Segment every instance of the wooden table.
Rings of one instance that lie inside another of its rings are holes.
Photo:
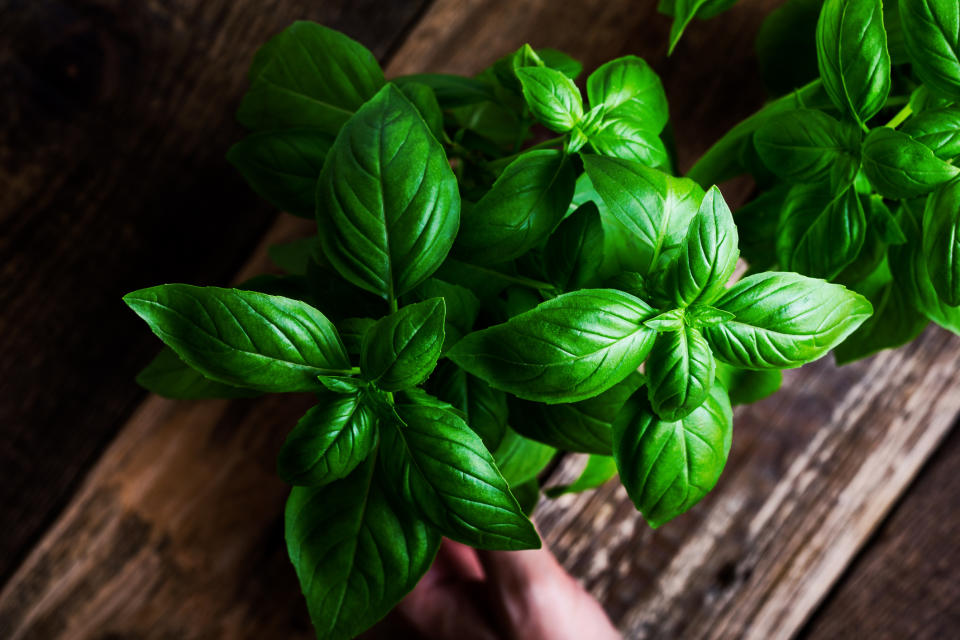
[[[7,0],[0,7],[0,466],[0,639],[150,638],[309,638],[312,631],[283,547],[280,513],[287,488],[273,474],[275,451],[310,399],[291,396],[254,400],[176,403],[144,395],[132,378],[157,349],[156,342],[119,300],[125,291],[165,281],[220,284],[266,269],[264,243],[308,234],[310,225],[276,213],[257,201],[223,159],[225,149],[242,135],[231,116],[245,88],[245,69],[256,46],[295,19],[308,18],[343,30],[372,48],[391,75],[421,71],[473,72],[524,42],[566,50],[592,68],[610,58],[632,52],[648,59],[664,78],[684,168],[726,129],[763,102],[751,40],[776,0],[742,0],[735,9],[707,23],[694,23],[672,59],[664,58],[668,20],[656,14],[654,0],[328,0],[29,0]],[[615,481],[593,493],[542,504],[537,518],[548,542],[568,569],[596,594],[627,637],[673,638],[945,638],[960,634],[958,518],[960,431],[951,430],[960,407],[960,339],[933,328],[912,345],[838,370],[826,361],[789,373],[782,392],[737,413],[731,462],[713,493],[691,512],[655,532],[645,526]],[[571,456],[556,470],[554,481],[572,475],[582,461]],[[743,201],[749,184],[723,185],[728,200]]]

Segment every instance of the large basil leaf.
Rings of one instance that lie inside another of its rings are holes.
[[[550,403],[573,402],[592,397],[608,389],[625,378],[644,361],[656,334],[642,324],[655,314],[654,310],[642,300],[623,292],[609,289],[589,289],[564,294],[506,322],[469,335],[451,349],[447,356],[467,371],[485,380],[493,386],[525,399]]]
[[[278,472],[281,478],[292,485],[319,486],[347,476],[371,454],[377,442],[377,433],[374,413],[361,394],[328,393],[321,396],[319,404],[309,410],[299,421],[287,438],[278,455]]]
[[[791,273],[766,272],[746,277],[735,285],[714,303],[715,307],[734,314],[735,318],[722,324],[704,327],[702,331],[717,358],[735,366],[748,369],[791,368],[819,358],[841,342],[872,314],[872,306],[864,297],[841,286]]]
[[[429,568],[440,544],[440,536],[406,507],[392,503],[372,459],[345,479],[320,487],[294,487],[287,502],[285,516],[285,535],[288,552],[307,602],[309,614],[318,637],[334,640],[346,640],[354,637],[386,615],[416,584]]]
[[[550,462],[556,453],[556,448],[524,437],[511,428],[507,428],[500,444],[494,453],[495,461],[511,488],[518,487],[535,480],[537,476]]]
[[[781,216],[776,245],[780,267],[814,277],[832,279],[857,258],[864,244],[867,226],[865,213],[856,190],[851,187],[831,199],[829,190],[819,185],[799,185],[790,190]]]
[[[717,382],[703,403],[682,420],[673,422],[660,420],[653,411],[645,392],[641,390],[629,400],[614,424],[614,454],[621,481],[629,496],[650,526],[656,528],[688,510],[714,487],[725,465],[732,441],[732,411],[725,389]]]
[[[923,144],[932,150],[935,156],[946,161],[950,161],[960,157],[960,107],[954,106],[925,111],[910,118],[900,127],[900,131],[909,135],[915,140]]]
[[[441,399],[449,403],[465,415],[469,426],[480,436],[489,452],[495,451],[503,438],[507,428],[508,409],[506,396],[502,391],[492,388],[484,381],[468,374],[448,360],[444,360],[438,366],[430,381],[432,390]]]
[[[400,405],[396,409],[403,423],[389,419],[381,423],[381,465],[393,488],[412,509],[450,538],[476,548],[509,550],[538,548],[541,542],[531,523],[524,515],[490,454],[479,437],[453,412],[432,406]]]
[[[716,368],[716,378],[727,390],[730,401],[732,405],[749,404],[760,401],[776,392],[782,384],[783,376],[781,370],[755,370],[743,369],[718,361]]]
[[[715,373],[715,362],[709,345],[698,330],[686,325],[677,330],[663,332],[658,335],[645,365],[649,398],[653,410],[662,420],[675,421],[686,416],[703,403],[713,384]]]
[[[583,157],[586,174],[605,206],[600,209],[605,235],[606,253],[617,256],[618,270],[634,271],[644,275],[649,274],[665,251],[680,244],[687,232],[691,220],[697,212],[703,198],[703,190],[690,180],[671,177],[664,173],[627,160],[588,155]]]
[[[960,100],[960,25],[960,6],[953,0],[899,0],[899,5],[907,51],[918,76],[934,91],[955,101]]]
[[[811,109],[798,109],[773,116],[765,122],[755,134],[754,140],[757,151],[767,168],[781,179],[797,183],[826,182],[838,164],[857,166],[860,143],[859,131],[851,125],[840,122],[819,110]]]
[[[596,153],[605,156],[635,161],[651,167],[669,167],[670,159],[665,146],[657,133],[642,126],[629,118],[605,118],[598,131],[588,135],[590,145]]]
[[[820,14],[816,32],[818,64],[824,87],[838,109],[851,115],[860,123],[866,122],[884,107],[891,85],[891,63],[884,26],[881,0],[826,0]]]
[[[561,72],[545,67],[523,67],[516,69],[516,75],[520,80],[524,97],[534,117],[547,128],[562,134],[573,129],[583,116],[583,107],[581,95],[574,82]]]
[[[923,218],[923,249],[931,282],[943,302],[950,306],[960,306],[960,178],[956,178],[938,189],[928,197]]]
[[[333,141],[333,135],[312,129],[287,129],[253,133],[234,145],[227,153],[227,160],[237,168],[254,191],[272,204],[285,211],[301,217],[314,218],[316,211],[316,183],[321,171],[325,157]]]
[[[163,397],[177,399],[233,398],[252,397],[259,395],[258,391],[229,385],[209,379],[186,363],[170,347],[164,347],[158,354],[137,376],[136,382],[145,389]]]
[[[634,371],[625,379],[599,395],[574,403],[548,405],[512,399],[510,403],[510,414],[513,428],[523,436],[552,446],[562,450],[609,455],[612,445],[611,424],[622,406],[643,382],[643,376]]]
[[[667,99],[660,78],[644,60],[635,56],[625,56],[608,62],[596,69],[587,79],[587,95],[591,106],[604,105],[605,118],[615,118],[622,117],[636,122],[655,135],[662,131],[669,118]]]
[[[124,296],[124,300],[179,357],[208,378],[230,385],[247,387],[268,392],[309,391],[319,389],[316,376],[332,370],[341,370],[350,368],[349,359],[333,324],[319,311],[299,301],[242,290],[174,284],[168,284],[136,291]]]
[[[548,497],[555,498],[568,493],[578,493],[600,487],[615,476],[617,472],[616,463],[613,457],[609,455],[599,455],[593,454],[588,456],[584,469],[574,482],[570,484],[553,486],[546,489],[545,493]]]
[[[699,303],[709,303],[723,290],[734,271],[739,254],[737,230],[731,213],[718,188],[714,186],[705,195],[696,214],[691,221],[689,227],[676,255],[668,264],[663,277],[667,294],[679,306],[687,306]]]
[[[941,160],[925,145],[912,139],[909,135],[886,127],[879,127],[872,130],[866,137],[863,147],[863,169],[870,181],[879,193],[889,198],[911,198],[928,193],[941,184],[960,174],[960,169]]]
[[[566,219],[550,237],[547,243],[544,255],[544,264],[546,273],[551,282],[562,290],[570,290],[588,287],[596,284],[604,256],[604,231],[598,208],[593,202],[587,202]]]
[[[343,34],[312,22],[298,21],[269,41],[258,55],[251,69],[251,86],[240,105],[237,116],[242,125],[253,130],[268,130],[295,127],[310,127],[334,135],[357,109],[384,85],[384,76],[373,54],[363,46]]]
[[[456,243],[456,254],[476,264],[491,264],[509,261],[525,253],[548,237],[564,217],[573,195],[576,177],[571,161],[557,150],[536,150],[524,153],[508,165],[489,191],[474,206],[465,206],[461,227]]]
[[[330,151],[318,183],[317,216],[323,250],[329,261],[343,277],[357,286],[388,299],[395,299],[431,275],[446,257],[458,229],[460,203],[457,182],[443,150],[417,111],[395,86],[387,85],[344,126]]]
[[[361,349],[361,370],[364,376],[384,391],[395,391],[413,387],[424,381],[434,369],[440,356],[444,337],[445,304],[443,298],[433,298],[422,302],[408,305],[378,321],[363,337]]]

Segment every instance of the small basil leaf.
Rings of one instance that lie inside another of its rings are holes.
[[[604,63],[587,78],[587,95],[591,106],[603,105],[606,116],[612,118],[623,117],[642,125],[649,131],[659,135],[669,119],[667,98],[660,78],[644,60],[635,56],[626,56]]]
[[[696,214],[693,218],[676,256],[670,262],[663,277],[667,294],[678,306],[687,306],[699,303],[709,303],[723,290],[734,271],[739,254],[737,230],[731,213],[718,188],[714,186],[705,195]]]
[[[798,109],[773,116],[755,133],[754,142],[757,150],[766,167],[781,179],[797,183],[826,182],[838,165],[852,166],[855,172],[858,161],[860,142],[860,132],[851,125],[843,123],[820,111],[812,109]]]
[[[546,497],[554,498],[571,493],[578,493],[598,488],[614,477],[617,472],[616,464],[614,458],[609,455],[599,455],[593,454],[588,456],[584,469],[573,483],[566,485],[559,485],[547,488],[545,492]]]
[[[357,109],[384,85],[384,76],[373,54],[363,46],[343,34],[312,22],[298,21],[270,41],[264,48],[264,54],[257,57],[252,69],[251,86],[240,105],[237,116],[242,125],[252,130],[269,130],[296,127],[309,127],[334,135]]]
[[[317,216],[323,250],[330,262],[343,277],[357,286],[388,299],[393,299],[410,290],[433,273],[446,257],[458,228],[460,203],[456,179],[443,150],[411,103],[392,85],[388,85],[359,110],[338,136],[329,154],[317,186]]]
[[[960,158],[960,107],[954,106],[926,111],[910,118],[900,127],[900,131],[909,135],[915,140],[923,144],[932,150],[935,156],[946,161],[950,161]]]
[[[260,196],[280,209],[298,216],[312,219],[315,215],[315,199],[316,181],[320,174],[325,157],[333,142],[333,136],[320,130],[300,128],[252,133],[231,148],[226,155],[228,161],[235,166],[253,190]]]
[[[383,617],[414,587],[430,566],[440,544],[440,535],[414,515],[406,506],[397,506],[388,498],[384,480],[375,472],[376,466],[372,459],[345,479],[320,487],[294,487],[287,502],[285,517],[285,536],[289,555],[299,580],[315,630],[319,637],[342,639],[354,637]]]
[[[361,379],[349,376],[328,376],[322,375],[317,377],[322,386],[332,393],[354,395],[367,386],[366,382]]]
[[[527,151],[508,165],[489,191],[473,206],[465,207],[462,222],[455,249],[457,255],[477,264],[493,264],[509,261],[525,253],[548,237],[564,217],[574,192],[575,175],[571,160],[556,150]]]
[[[715,362],[709,346],[699,331],[689,326],[683,326],[679,330],[663,332],[657,336],[645,366],[649,399],[654,412],[663,420],[674,421],[686,416],[703,403],[713,383],[715,372]]]
[[[842,112],[848,113],[860,123],[865,123],[883,107],[890,91],[891,81],[891,62],[887,46],[887,38],[883,23],[882,0],[826,0],[821,11],[816,31],[818,64],[824,87],[835,105]]]
[[[446,401],[463,413],[469,426],[481,437],[486,448],[492,452],[498,447],[506,432],[508,411],[506,395],[502,391],[494,389],[482,380],[468,374],[448,360],[444,360],[438,366],[430,380],[431,388],[439,398]]]
[[[773,394],[780,388],[783,378],[782,372],[778,370],[755,370],[743,369],[718,361],[716,371],[716,378],[728,391],[730,401],[732,405],[750,404],[761,400]],[[841,345],[835,352],[840,351]]]
[[[899,4],[907,52],[914,65],[915,72],[931,90],[955,101],[960,99],[960,7],[951,0],[900,0]]]
[[[476,295],[467,288],[435,278],[429,278],[411,292],[411,297],[416,300],[423,301],[432,298],[440,298],[444,300],[446,310],[445,321],[445,333],[443,345],[444,352],[457,342],[472,329],[480,309],[480,302]]]
[[[282,446],[278,458],[278,473],[282,479],[292,485],[309,486],[320,486],[345,477],[366,459],[376,446],[377,436],[374,414],[361,395],[355,392],[351,394],[338,393],[321,396],[320,404],[310,409],[299,421]]]
[[[864,244],[866,236],[866,219],[859,196],[853,188],[848,189],[831,199],[829,190],[819,185],[799,185],[790,191],[779,225],[776,246],[779,263],[782,268],[813,277],[832,279],[857,258]]]
[[[396,409],[406,426],[390,421],[381,425],[381,464],[394,489],[410,507],[449,538],[477,548],[510,550],[536,548],[540,547],[540,540],[530,521],[525,517],[494,461],[479,437],[454,413],[430,406],[402,405]]]
[[[152,361],[138,374],[136,381],[140,386],[151,392],[167,398],[188,400],[210,398],[234,398],[253,397],[259,395],[258,391],[229,385],[206,378],[203,374],[192,368],[185,362],[169,347],[164,347]]]
[[[524,437],[509,427],[505,433],[501,442],[494,454],[495,461],[503,476],[511,487],[517,487],[536,479],[537,475],[550,463],[556,453],[556,448]]]
[[[669,167],[670,159],[666,149],[658,134],[651,130],[645,128],[631,118],[604,118],[603,124],[596,132],[588,136],[589,143],[595,152],[604,156],[635,161],[651,167]]]
[[[434,369],[440,356],[444,337],[445,304],[443,298],[433,298],[426,301],[406,306],[380,320],[364,335],[361,351],[361,369],[364,376],[385,391],[395,391],[416,386],[425,380]]]
[[[596,286],[604,255],[604,233],[599,211],[595,204],[589,202],[584,204],[565,220],[549,238],[544,253],[545,269],[548,279],[563,291]]]
[[[271,392],[312,391],[318,388],[317,376],[335,370],[350,369],[349,359],[333,324],[317,310],[299,301],[242,290],[169,284],[135,291],[124,296],[124,300],[180,358],[209,378],[227,384]]]
[[[644,377],[634,371],[625,379],[597,396],[574,403],[548,405],[515,399],[510,400],[510,414],[514,429],[523,436],[559,449],[586,453],[609,454],[612,446],[611,423],[629,396],[641,386]]]
[[[671,0],[668,6],[662,2],[659,9],[663,12],[668,12],[664,10],[669,8],[669,13],[674,16],[674,20],[672,24],[669,36],[669,40],[668,55],[672,53],[689,23],[702,7],[712,2],[717,2],[717,0]],[[733,4],[729,0],[720,0],[721,3],[726,5]]]
[[[564,294],[506,322],[469,335],[451,349],[447,356],[467,371],[485,380],[493,386],[525,399],[550,403],[573,402],[595,396],[624,379],[642,363],[650,349],[655,332],[643,326],[643,322],[654,315],[654,310],[641,300],[623,292],[609,289],[593,289]]]
[[[960,169],[937,158],[929,148],[904,133],[884,127],[872,129],[866,138],[863,147],[863,169],[870,181],[880,194],[890,198],[911,198],[928,193],[938,186],[960,173]]]
[[[746,277],[731,288],[714,304],[717,308],[734,314],[734,319],[722,324],[704,327],[702,331],[717,358],[735,366],[748,369],[779,369],[796,367],[821,357],[847,337],[871,315],[872,307],[864,297],[841,286],[791,273],[766,272]]]
[[[547,128],[559,133],[567,132],[574,128],[583,116],[583,105],[579,90],[573,82],[561,72],[544,67],[523,67],[516,70],[517,76],[520,80],[525,100],[535,118]]]
[[[675,422],[663,421],[655,415],[643,389],[634,394],[614,423],[614,454],[621,481],[629,496],[651,527],[656,528],[688,510],[714,487],[725,465],[732,441],[732,412],[727,393],[720,384],[714,384],[705,402],[684,418]]]
[[[704,327],[723,323],[734,318],[733,314],[720,310],[708,305],[694,305],[686,310],[684,317],[685,322],[690,326],[698,329]]]
[[[923,252],[926,258],[927,271],[934,287],[943,302],[950,306],[960,306],[960,179],[955,179],[935,191],[928,197],[923,218]]]
[[[617,271],[631,271],[648,275],[668,248],[679,245],[687,232],[691,219],[695,216],[703,198],[703,192],[693,181],[668,176],[664,173],[627,160],[588,155],[583,157],[586,174],[605,205],[600,211],[604,227],[606,250],[607,254],[615,256],[619,264]]]
[[[651,329],[659,332],[680,330],[684,325],[684,309],[680,308],[664,312],[644,322],[645,326]]]

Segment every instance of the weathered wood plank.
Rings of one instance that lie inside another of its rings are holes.
[[[783,390],[772,398],[736,412],[733,451],[717,488],[696,509],[654,532],[644,524],[617,483],[611,483],[594,493],[543,504],[538,516],[543,530],[564,564],[589,587],[629,637],[747,638],[789,638],[801,627],[951,427],[960,408],[960,372],[956,367],[960,338],[932,328],[910,346],[840,369],[825,360],[789,374]]]
[[[957,543],[960,520],[958,496],[960,492],[960,428],[955,424],[949,436],[893,511],[855,561],[837,586],[801,633],[800,638],[821,639],[863,637],[870,638],[909,638],[913,640],[937,640],[956,636],[960,627],[960,582],[957,578],[957,568],[960,564],[960,547]]]
[[[182,281],[211,284],[228,282],[248,257],[277,213],[257,200],[224,159],[225,150],[242,135],[232,116],[246,85],[246,70],[254,50],[267,38],[299,17],[313,18],[345,30],[385,56],[428,0],[383,3],[375,0],[272,0],[265,2],[222,0],[172,0],[161,2],[125,2],[121,0],[32,0],[3,3],[0,13],[0,349],[0,465],[5,480],[0,484],[0,583],[7,578],[42,531],[63,508],[78,483],[145,395],[131,379],[156,349],[156,341],[119,300],[125,292],[159,282]]]

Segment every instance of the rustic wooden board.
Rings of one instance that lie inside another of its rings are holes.
[[[346,30],[384,57],[391,51],[428,0],[235,1],[231,0],[170,0],[162,2],[126,2],[122,0],[33,0],[0,5],[0,329],[0,522],[0,583],[7,578],[42,531],[62,509],[81,479],[145,395],[131,379],[156,349],[156,341],[119,300],[124,293],[143,286],[174,281],[214,284],[230,281],[277,215],[257,200],[224,159],[225,150],[242,135],[232,116],[246,85],[246,68],[256,47],[296,18],[309,17]]]

